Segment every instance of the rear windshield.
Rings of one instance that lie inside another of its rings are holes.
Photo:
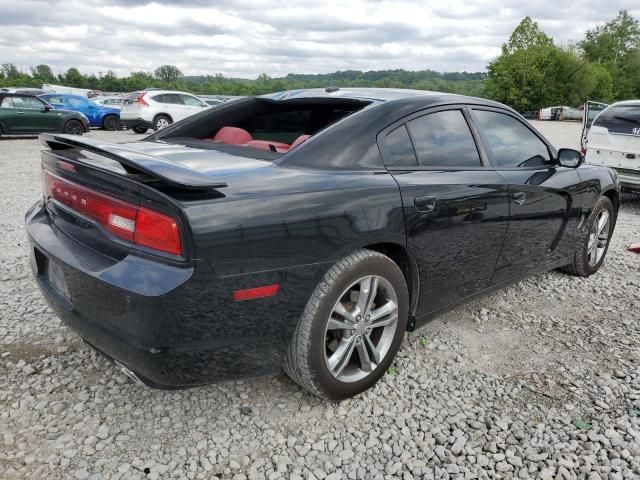
[[[252,98],[227,104],[215,109],[208,110],[193,120],[182,125],[177,125],[166,134],[161,134],[157,137],[169,142],[172,138],[189,138],[202,141],[204,147],[226,149],[231,148],[240,153],[243,149],[268,152],[264,159],[270,159],[281,155],[296,147],[321,130],[338,121],[360,110],[371,102],[361,100],[328,98],[312,99],[277,100],[261,98]],[[255,152],[248,155],[255,158]]]
[[[603,111],[594,121],[593,126],[598,126],[606,128],[610,133],[619,134],[630,134],[628,135],[638,134],[638,128],[640,128],[640,105],[629,105],[627,106],[612,106]]]

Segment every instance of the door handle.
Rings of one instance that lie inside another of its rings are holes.
[[[23,115],[26,113],[22,111],[17,111],[16,114],[19,115]]]
[[[414,198],[414,204],[417,209],[422,212],[430,212],[434,210],[436,205],[437,201],[436,197],[428,196],[422,196]]]
[[[526,193],[524,192],[514,192],[512,196],[513,200],[516,205],[522,205],[525,203],[526,199]]]

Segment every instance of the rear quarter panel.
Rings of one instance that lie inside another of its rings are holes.
[[[196,255],[209,263],[215,273],[222,276],[235,275],[335,261],[351,250],[373,243],[386,242],[404,243],[404,225],[401,200],[397,184],[388,173],[367,171],[339,172],[321,172],[299,169],[290,169],[273,166],[253,178],[234,178],[226,179],[230,189],[223,189],[226,198],[188,205],[186,209],[194,240]]]

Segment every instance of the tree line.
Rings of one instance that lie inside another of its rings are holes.
[[[491,98],[507,104],[520,111],[534,110],[551,105],[577,105],[588,99],[607,101],[640,97],[640,27],[638,21],[623,9],[613,20],[585,32],[584,40],[559,46],[529,17],[524,18],[501,49],[501,54],[489,63],[486,72],[438,72],[430,70],[410,71],[400,69],[364,72],[355,70],[341,71],[328,74],[290,74],[275,79],[263,73],[253,80],[224,77],[220,75],[185,76],[175,65],[164,65],[151,72],[138,71],[121,78],[113,72],[85,75],[73,66],[62,74],[55,74],[49,65],[38,65],[25,72],[8,62],[0,66],[0,86],[41,87],[43,83],[63,84],[68,86],[114,92],[128,92],[152,87],[185,90],[198,94],[243,95],[256,95],[284,90],[320,87],[331,85],[346,87],[383,87],[431,90]]]

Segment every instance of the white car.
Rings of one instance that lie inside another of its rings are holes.
[[[121,109],[123,101],[123,96],[100,96],[91,98],[91,102],[92,101],[101,105],[107,106],[111,108]]]
[[[584,146],[586,163],[610,167],[616,170],[623,188],[640,191],[640,100],[618,102],[606,107],[596,116],[589,128],[585,121],[585,139]],[[588,112],[585,112],[585,118],[588,118]]]
[[[145,133],[150,127],[157,131],[177,121],[181,120],[210,107],[207,103],[192,94],[176,91],[151,89],[132,93],[124,96],[120,117],[122,125],[132,129],[137,133]]]

